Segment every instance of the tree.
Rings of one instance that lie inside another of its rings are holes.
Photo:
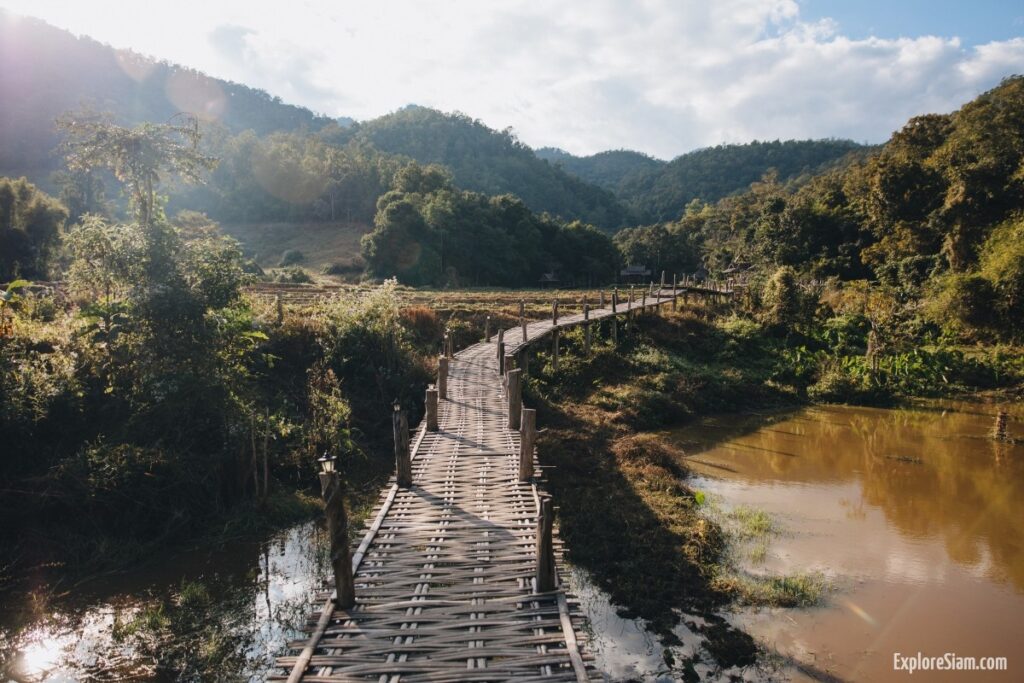
[[[62,148],[68,168],[77,172],[107,168],[126,186],[136,219],[146,230],[153,226],[156,207],[156,189],[161,181],[161,173],[170,173],[188,182],[199,182],[203,171],[214,169],[216,161],[199,150],[200,133],[198,127],[198,120],[190,115],[177,115],[181,123],[146,123],[130,128],[115,125],[106,118],[85,113],[69,113],[58,119],[58,127],[65,135]]]
[[[46,277],[52,251],[59,240],[61,230],[67,218],[67,209],[59,202],[41,191],[23,177],[17,180],[0,177],[0,282],[20,277]]]

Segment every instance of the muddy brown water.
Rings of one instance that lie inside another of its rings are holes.
[[[913,680],[1024,680],[1024,445],[997,442],[989,438],[999,407],[1011,412],[1010,435],[1024,439],[1024,410],[1021,406],[947,401],[894,410],[846,407],[815,407],[784,416],[714,417],[667,435],[685,448],[695,476],[691,484],[726,509],[743,506],[768,512],[779,531],[770,538],[766,553],[739,557],[742,571],[764,575],[820,572],[832,584],[821,607],[806,609],[742,609],[730,618],[785,663],[779,674],[794,680],[905,681],[910,675],[894,669],[894,655],[1008,657],[1005,673],[918,671]]]

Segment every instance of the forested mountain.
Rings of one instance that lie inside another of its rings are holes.
[[[537,157],[530,148],[517,140],[510,130],[496,131],[464,114],[446,114],[429,108],[410,106],[401,110],[358,125],[348,132],[354,138],[366,142],[382,152],[406,156],[424,164],[439,164],[450,168],[457,187],[490,195],[515,194],[533,211],[549,213],[567,220],[579,219],[610,231],[631,223],[629,213],[610,192],[575,177]]]
[[[798,176],[816,173],[850,153],[864,148],[848,140],[833,140],[777,141],[715,146],[691,152],[676,158],[655,172],[629,178],[618,191],[619,199],[641,211],[649,221],[675,220],[681,216],[686,205],[695,199],[707,202],[713,202],[733,193],[744,190],[757,181],[770,169],[774,169],[780,182],[785,182]]]
[[[583,180],[597,185],[618,194],[622,191],[623,186],[628,185],[641,177],[657,172],[665,166],[666,162],[635,151],[627,150],[611,150],[584,157],[576,156],[557,148],[548,147],[535,150],[535,154],[540,158],[546,160]]]
[[[794,187],[770,178],[754,183],[749,191],[723,198],[716,204],[690,205],[679,220],[621,232],[615,239],[626,259],[683,271],[702,261],[712,272],[740,266],[763,274],[785,266],[813,278],[870,279],[890,289],[897,301],[914,302],[909,308],[932,316],[937,329],[1007,338],[1024,333],[1024,77],[1014,75],[951,114],[930,114],[913,118],[876,153],[821,173]]]
[[[32,180],[46,184],[49,173],[60,167],[60,157],[53,152],[60,139],[53,121],[68,111],[86,107],[99,112],[110,112],[119,123],[163,122],[183,111],[194,113],[206,123],[223,126],[232,133],[251,129],[261,136],[274,131],[303,129],[316,130],[332,121],[303,108],[289,105],[263,91],[207,76],[194,70],[107,46],[87,37],[80,37],[36,19],[13,15],[0,8],[0,175],[26,175]]]

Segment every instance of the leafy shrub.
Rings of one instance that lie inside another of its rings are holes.
[[[305,262],[305,256],[303,252],[297,249],[289,249],[284,251],[278,265],[281,267],[286,267]]]
[[[783,329],[790,329],[799,320],[802,307],[802,299],[795,270],[790,266],[783,266],[777,270],[767,282],[762,293],[763,311],[762,315],[766,323],[775,327]]]
[[[313,279],[308,272],[300,267],[290,267],[276,271],[273,278],[274,282],[293,284],[308,284],[313,283]]]

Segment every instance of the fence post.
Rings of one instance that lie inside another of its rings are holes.
[[[447,400],[447,383],[449,364],[449,360],[443,357],[439,357],[438,362],[438,396],[440,400]]]
[[[411,461],[409,445],[408,423],[407,418],[397,399],[393,405],[393,429],[396,464],[396,479],[399,486],[407,489],[411,484]]]
[[[553,505],[550,496],[544,495],[539,501],[536,536],[536,589],[537,593],[553,591],[556,587],[555,562],[553,544]]]
[[[508,429],[520,429],[522,401],[521,383],[522,369],[509,370],[507,377],[508,391]]]
[[[333,601],[339,609],[350,609],[355,606],[356,601],[347,525],[347,519],[344,507],[343,490],[339,473],[335,471],[320,472],[319,477],[323,497],[325,501],[325,512],[330,543],[331,562],[337,594]]]
[[[555,327],[552,331],[552,369],[557,371],[559,359],[559,328]]]
[[[528,482],[534,475],[533,463],[533,455],[536,436],[536,409],[521,408],[520,442],[519,465],[519,482]]]
[[[435,386],[429,385],[426,391],[426,411],[427,431],[435,432],[438,431],[438,391]]]

